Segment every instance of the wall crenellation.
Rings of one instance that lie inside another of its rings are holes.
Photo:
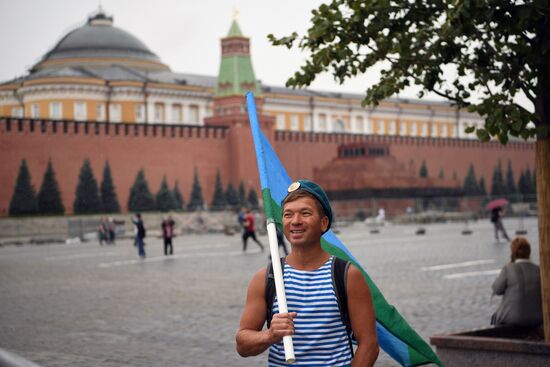
[[[226,139],[229,128],[222,126],[204,126],[182,125],[152,124],[116,123],[58,120],[50,120],[19,118],[0,118],[0,134],[29,134],[56,135],[75,136],[79,135],[86,136],[108,136],[160,138],[205,139]]]

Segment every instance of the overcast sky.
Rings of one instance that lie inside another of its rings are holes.
[[[244,35],[251,38],[252,59],[256,77],[266,84],[283,86],[288,78],[299,68],[305,56],[294,50],[271,46],[267,39],[269,32],[279,36],[290,35],[294,30],[304,34],[310,23],[311,11],[324,1],[318,0],[280,0],[272,1],[250,0],[51,0],[0,0],[0,36],[2,47],[2,56],[0,60],[0,81],[5,81],[24,74],[69,31],[85,23],[88,16],[97,10],[100,3],[107,14],[114,17],[114,25],[131,33],[141,40],[174,71],[215,76],[218,72],[220,60],[220,39],[229,31],[234,9],[238,9],[238,21]],[[328,74],[312,84],[314,89],[362,93],[376,80],[376,73],[372,72],[368,75],[338,86]],[[400,95],[404,97],[415,97],[413,91]]]

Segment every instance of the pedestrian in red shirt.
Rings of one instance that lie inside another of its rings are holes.
[[[260,243],[256,237],[255,228],[255,221],[254,217],[249,208],[245,209],[244,224],[243,222],[244,232],[242,237],[243,245],[243,252],[246,252],[248,238],[251,237],[260,247],[262,252],[264,252],[264,247],[261,242]]]

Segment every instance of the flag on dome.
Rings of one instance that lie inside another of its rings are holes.
[[[330,229],[321,237],[321,244],[324,250],[330,254],[352,263],[360,269],[370,289],[373,299],[376,317],[376,330],[380,347],[395,360],[403,366],[418,366],[430,363],[442,366],[441,362],[428,344],[410,327],[406,321],[393,306],[386,301],[383,295],[357,260]],[[259,127],[253,92],[246,93],[248,111],[255,148],[266,218],[271,219],[276,223],[277,227],[282,228],[282,212],[281,203],[287,193],[287,188],[293,181],[287,173],[268,140]]]

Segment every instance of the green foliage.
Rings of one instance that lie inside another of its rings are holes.
[[[120,207],[116,193],[116,190],[113,181],[110,166],[107,160],[104,165],[102,181],[100,185],[100,194],[102,210],[105,213],[120,213]]]
[[[428,176],[428,171],[425,160],[424,162],[423,160],[419,171],[419,176],[422,178],[427,178]]]
[[[425,2],[402,0],[382,1],[334,0],[313,10],[310,27],[305,35],[301,36],[296,33],[286,37],[277,38],[272,35],[267,36],[274,45],[299,48],[309,55],[300,69],[287,82],[287,86],[296,87],[309,86],[319,74],[330,72],[338,83],[370,71],[374,65],[382,67],[379,82],[367,89],[364,104],[377,105],[381,100],[394,96],[407,87],[414,86],[420,89],[419,97],[431,92],[446,98],[460,108],[466,108],[485,117],[485,126],[475,132],[483,142],[496,136],[504,145],[510,136],[528,138],[538,134],[539,138],[549,136],[550,122],[544,107],[550,104],[550,71],[545,51],[549,49],[548,25],[549,1],[452,1],[436,0]],[[536,106],[532,113],[515,102],[521,92]],[[477,92],[475,98],[470,95],[473,91]]]
[[[160,186],[159,190],[156,195],[156,207],[158,211],[166,212],[175,209],[176,205],[176,201],[173,195],[173,193],[169,188],[167,183],[166,176],[164,176]]]
[[[503,175],[502,170],[502,165],[500,160],[499,160],[497,165],[494,170],[491,188],[491,195],[495,197],[500,196],[505,196],[506,194],[506,187],[504,183]]]
[[[480,191],[475,174],[475,170],[474,169],[473,164],[470,164],[467,175],[466,176],[464,180],[464,194],[468,196],[473,196],[477,195],[481,192]]]
[[[156,206],[155,199],[149,189],[148,184],[146,180],[144,170],[140,169],[137,174],[135,181],[130,190],[130,194],[128,198],[127,207],[130,212],[139,212],[154,211]]]
[[[225,209],[226,205],[226,198],[221,179],[221,177],[219,169],[218,168],[216,175],[215,188],[211,205],[211,210],[216,211],[220,211]]]
[[[249,191],[247,199],[248,205],[249,208],[257,210],[259,207],[258,195],[256,191],[252,188]]]
[[[225,195],[227,203],[228,206],[232,208],[237,208],[241,205],[238,194],[235,188],[231,182],[229,182],[226,189]]]
[[[37,197],[38,211],[42,214],[64,214],[65,210],[62,200],[61,195],[51,160],[49,160],[46,171],[45,170],[43,181]]]
[[[14,189],[10,203],[9,210],[9,215],[20,215],[35,214],[38,210],[35,190],[32,184],[29,170],[25,159],[23,159],[20,166]]]
[[[73,211],[78,214],[91,213],[97,213],[101,211],[101,203],[99,195],[97,181],[94,176],[89,159],[85,159],[83,165],[80,170],[75,199],[73,205]]]
[[[241,180],[239,185],[239,189],[238,193],[239,197],[240,206],[243,207],[247,205],[247,201],[246,197],[245,188],[244,182]]]
[[[486,188],[485,181],[484,177],[482,176],[479,181],[479,194],[483,196],[486,196],[487,194]]]
[[[188,205],[188,210],[192,211],[203,210],[204,204],[201,185],[199,181],[198,172],[197,168],[195,166],[194,175],[192,190],[190,196],[190,201]]]
[[[176,179],[173,191],[173,195],[175,204],[174,210],[179,210],[177,211],[183,210],[185,206],[185,202],[183,197],[179,188],[179,183]]]

